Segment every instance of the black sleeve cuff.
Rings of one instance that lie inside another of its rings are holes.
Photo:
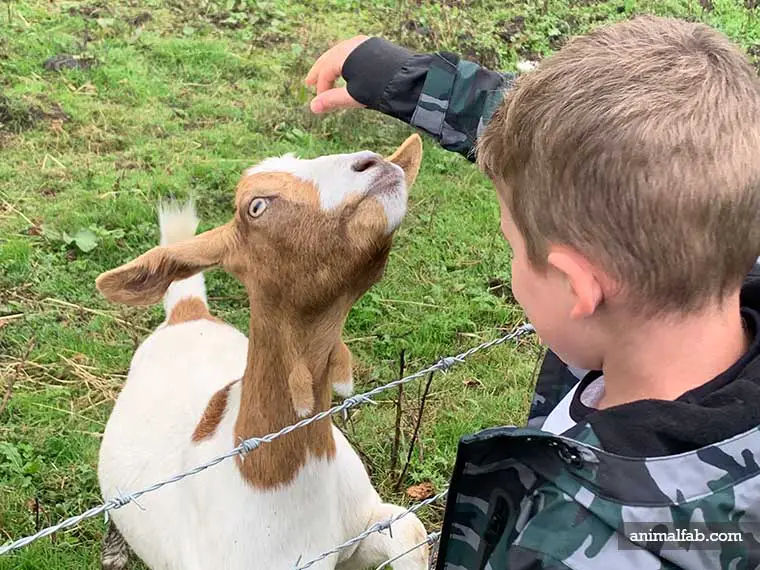
[[[360,103],[372,109],[377,109],[383,94],[387,86],[396,74],[400,71],[404,64],[415,52],[399,46],[381,38],[373,37],[359,45],[349,56],[344,64],[342,74],[347,83],[347,89],[350,95]]]

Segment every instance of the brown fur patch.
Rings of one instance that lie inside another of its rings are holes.
[[[173,325],[196,320],[204,319],[219,322],[223,321],[211,315],[205,302],[200,297],[189,297],[180,300],[171,310],[167,323],[169,325]]]
[[[294,479],[309,457],[333,459],[336,451],[335,441],[332,435],[332,421],[325,420],[294,431],[258,448],[244,457],[235,457],[243,478],[253,487],[265,489],[277,488],[288,483]],[[293,413],[288,422],[282,422],[278,429],[295,423],[300,419]],[[262,429],[257,433],[260,437],[274,430]],[[240,435],[237,442],[245,438]],[[241,418],[237,421],[240,425]]]
[[[197,443],[212,436],[215,432],[224,415],[227,407],[229,393],[231,386],[236,382],[232,382],[218,391],[211,397],[203,414],[192,435],[192,441]]]
[[[317,412],[329,408],[332,396],[331,386],[327,381],[329,353],[334,345],[344,318],[336,314],[334,325],[320,335],[305,333],[296,343],[280,320],[279,334],[272,334],[277,328],[274,322],[267,323],[260,315],[253,318],[250,339],[252,345],[242,386],[240,409],[235,427],[235,443],[254,436],[260,437],[296,423],[301,419],[296,413],[288,384],[289,376],[296,363],[303,365],[312,379],[313,411]],[[253,487],[266,489],[277,488],[292,481],[309,458],[333,458],[336,450],[331,421],[326,419],[295,430],[260,447],[254,451],[236,459],[242,476]],[[291,348],[303,345],[303,338],[313,339],[307,352],[294,360],[285,355],[298,353]]]

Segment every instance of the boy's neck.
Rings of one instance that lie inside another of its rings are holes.
[[[738,292],[721,303],[694,315],[689,315],[678,320],[655,318],[642,326],[629,323],[627,328],[617,335],[612,348],[605,356],[603,367],[605,382],[605,392],[597,407],[604,408],[644,399],[674,400],[683,394],[706,383],[732,366],[747,351],[750,340],[744,329]]]

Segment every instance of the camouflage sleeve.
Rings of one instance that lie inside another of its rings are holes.
[[[349,92],[356,100],[370,108],[394,117],[422,130],[435,138],[443,148],[462,154],[472,161],[475,157],[474,150],[477,139],[503,97],[504,91],[511,87],[515,78],[513,74],[490,71],[472,62],[463,60],[453,53],[418,54],[379,38],[372,38],[362,44],[352,53],[344,64],[343,75]]]

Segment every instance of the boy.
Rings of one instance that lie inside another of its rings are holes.
[[[400,118],[435,135],[445,147],[474,158],[494,183],[502,210],[502,229],[513,250],[512,287],[516,298],[551,351],[543,365],[528,428],[496,428],[462,439],[452,479],[438,559],[438,569],[540,569],[757,568],[760,564],[760,280],[760,266],[752,267],[760,250],[760,82],[744,56],[722,34],[703,25],[646,16],[600,29],[573,41],[522,78],[488,72],[451,54],[420,55],[375,38],[359,37],[334,47],[318,60],[306,81],[319,87],[313,111],[364,105]],[[341,71],[348,89],[330,89]]]

